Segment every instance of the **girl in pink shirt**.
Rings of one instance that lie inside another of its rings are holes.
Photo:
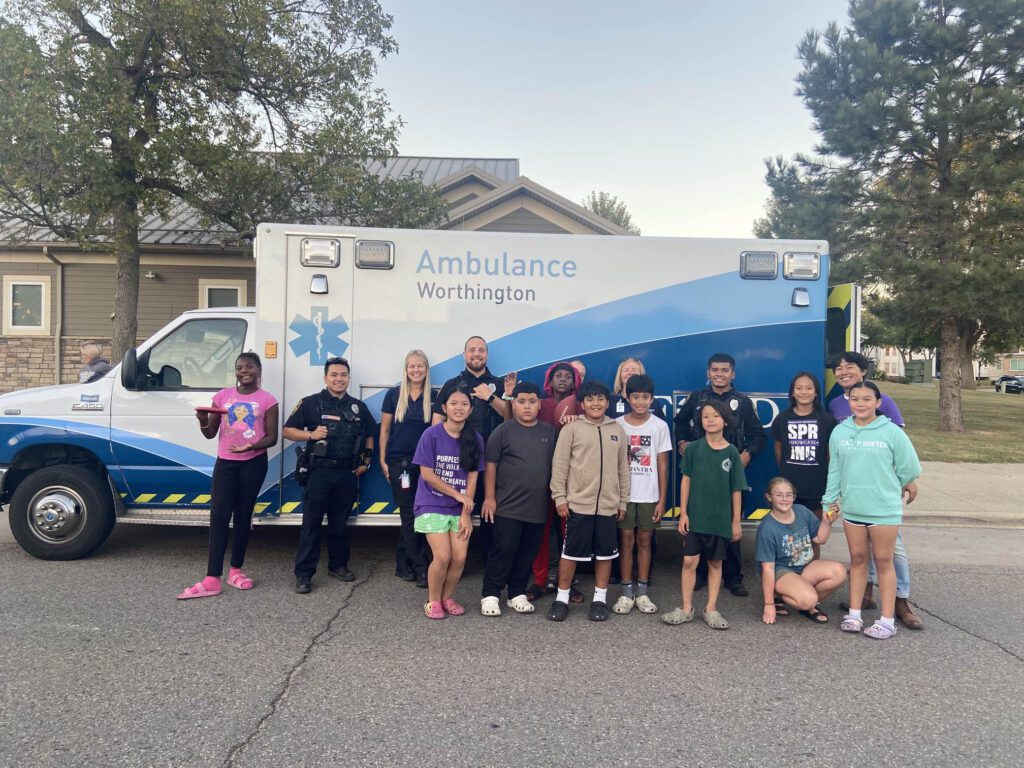
[[[221,591],[221,580],[230,524],[233,518],[234,531],[228,584],[242,590],[252,589],[254,583],[242,570],[255,503],[266,474],[268,462],[267,449],[277,443],[279,418],[277,400],[259,387],[262,368],[259,356],[252,352],[242,352],[235,362],[236,386],[219,391],[213,398],[213,407],[225,412],[196,412],[201,431],[208,440],[218,435],[218,451],[212,479],[208,570],[205,578],[177,595],[178,600],[218,595]]]

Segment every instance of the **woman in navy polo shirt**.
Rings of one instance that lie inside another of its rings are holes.
[[[422,350],[412,350],[406,356],[401,384],[389,389],[385,396],[381,409],[379,448],[379,462],[383,473],[390,483],[395,504],[399,507],[401,531],[396,550],[396,576],[406,581],[416,581],[418,587],[427,588],[427,561],[425,538],[414,531],[413,505],[420,468],[411,461],[421,435],[430,426],[434,395],[430,384],[428,359]]]

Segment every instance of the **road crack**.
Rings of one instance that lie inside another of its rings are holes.
[[[915,600],[914,605],[921,611],[931,617],[970,636],[996,647],[1013,658],[1020,662],[1024,662],[1024,656],[997,641],[979,634],[944,617],[926,608]]]
[[[233,768],[237,760],[262,732],[277,713],[287,698],[301,670],[319,645],[329,641],[333,636],[334,625],[351,602],[357,590],[371,580],[378,562],[373,560],[369,566],[369,572],[365,578],[354,583],[348,595],[341,603],[336,611],[310,640],[297,661],[288,672],[280,688],[271,700],[269,710],[259,720],[248,736],[230,750],[225,760],[222,764],[223,768]]]

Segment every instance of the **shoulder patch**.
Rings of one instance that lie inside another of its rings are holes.
[[[302,407],[304,401],[301,398],[298,403],[295,405],[290,414],[291,415],[293,415],[299,411]]]

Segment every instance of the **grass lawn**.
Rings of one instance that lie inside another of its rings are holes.
[[[920,458],[925,461],[988,463],[1024,463],[1024,395],[995,394],[991,384],[980,385],[977,391],[963,390],[963,407],[966,431],[962,434],[940,433],[938,429],[938,383],[922,384],[895,384],[882,381],[878,383],[881,390],[896,402],[907,423],[907,432],[912,439]]]

